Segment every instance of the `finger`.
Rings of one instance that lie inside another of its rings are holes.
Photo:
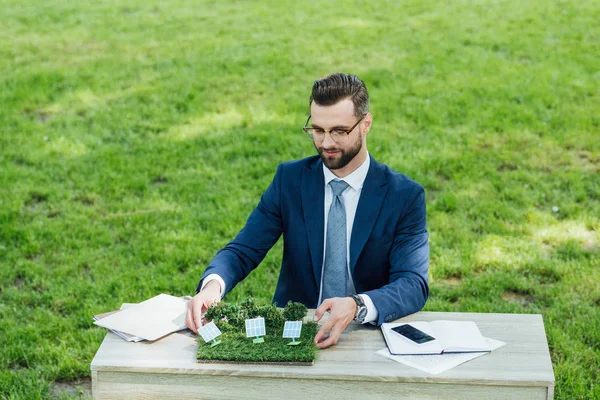
[[[219,301],[215,299],[204,299],[201,304],[201,312],[198,320],[200,324],[200,326],[204,326],[212,321],[208,321],[205,317],[205,314],[212,305],[218,303]]]
[[[196,329],[198,329],[202,327],[203,326],[202,321],[203,312],[202,314],[203,302],[199,301],[194,304],[193,313],[193,318]]]
[[[188,305],[188,311],[186,315],[186,324],[193,332],[197,334],[198,333],[196,323],[195,325],[194,316],[194,306],[192,300]]]
[[[329,347],[329,346],[337,344],[342,332],[343,332],[349,323],[347,323],[342,320],[338,320],[331,329],[330,333],[328,338],[320,343],[317,343],[318,347],[323,348]]]
[[[326,311],[328,311],[331,307],[331,303],[332,303],[330,299],[325,299],[322,303],[316,310],[313,319],[315,321],[320,321],[320,320]]]
[[[324,349],[335,344],[337,344],[339,337],[340,339],[340,333],[338,328],[337,330],[335,326],[334,326],[329,333],[329,337],[321,342],[316,344],[319,348]]]
[[[334,325],[334,320],[330,319],[323,325],[316,335],[314,340],[317,345],[325,335]]]
[[[195,332],[195,327],[192,320],[192,313],[189,304],[188,305],[188,309],[186,315],[185,322],[187,327],[191,330]]]
[[[344,330],[345,328],[344,324],[341,321],[335,325],[334,326],[331,330],[328,340],[332,339],[333,341],[332,345],[333,344],[337,344],[338,341],[341,336],[341,334]]]
[[[319,343],[317,343],[317,346],[322,349],[323,349],[336,344],[338,339],[339,338],[334,337],[333,333],[331,334],[330,334],[328,338],[323,341]]]

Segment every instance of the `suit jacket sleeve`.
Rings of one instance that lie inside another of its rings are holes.
[[[406,203],[407,207],[397,224],[389,258],[390,264],[389,283],[381,288],[366,292],[370,297],[378,311],[377,326],[390,321],[421,310],[427,300],[429,291],[428,286],[428,277],[429,255],[428,233],[426,227],[426,211],[424,189],[418,184],[412,191]]]
[[[232,241],[219,251],[206,269],[197,287],[196,292],[200,290],[203,280],[210,274],[217,274],[224,280],[227,293],[231,290],[255,268],[256,268],[281,235],[283,230],[280,203],[282,165],[278,166],[274,179],[261,198],[260,202],[250,215],[244,227]]]

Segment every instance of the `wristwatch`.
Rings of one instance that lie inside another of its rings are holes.
[[[367,314],[367,309],[362,298],[358,295],[351,295],[351,296],[356,303],[357,305],[357,311],[354,320],[362,324],[364,321]]]

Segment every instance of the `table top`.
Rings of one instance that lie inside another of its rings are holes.
[[[278,365],[198,363],[195,357],[198,345],[195,334],[188,330],[172,334],[154,342],[128,342],[108,332],[91,364],[91,371],[111,371],[150,373],[195,374],[256,377],[393,382],[468,383],[472,384],[526,386],[554,386],[554,376],[542,318],[540,314],[449,313],[445,312],[419,312],[394,321],[399,322],[444,320],[474,321],[484,336],[506,342],[506,346],[435,376],[376,355],[376,351],[386,347],[382,334],[379,329],[352,323],[343,334],[337,345],[320,351],[319,357],[312,366],[282,366]],[[315,310],[309,310],[310,318]]]

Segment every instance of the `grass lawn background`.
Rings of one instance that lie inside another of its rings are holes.
[[[106,331],[91,324],[93,314],[116,309],[124,302],[139,302],[163,292],[178,296],[192,294],[206,264],[240,229],[281,162],[316,153],[302,131],[312,80],[335,71],[356,73],[366,82],[371,96],[374,121],[367,145],[374,158],[422,183],[426,189],[431,246],[430,295],[425,311],[543,313],[556,379],[556,399],[600,398],[600,60],[600,4],[596,1],[484,1],[443,3],[427,0],[361,2],[357,1],[271,2],[98,1],[91,4],[74,1],[0,1],[0,341],[0,398],[31,399],[48,397],[51,383],[90,376],[89,365]],[[254,273],[225,299],[236,303],[250,295],[268,301],[274,292],[282,250],[280,241]]]

